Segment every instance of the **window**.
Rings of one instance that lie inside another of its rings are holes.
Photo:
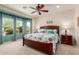
[[[3,42],[12,41],[13,40],[13,36],[14,32],[13,34],[14,28],[14,18],[12,16],[6,15],[3,14],[2,17],[2,40]]]
[[[22,33],[22,21],[20,20],[16,20],[16,32],[18,33]]]
[[[28,21],[26,23],[26,33],[31,33],[31,23],[32,22]]]
[[[10,16],[3,15],[2,20],[2,27],[3,35],[8,35],[13,34],[13,18]]]
[[[19,17],[17,16],[13,16],[9,14],[3,12],[1,13],[0,14],[0,20],[1,18],[0,23],[1,21],[0,26],[0,31],[1,29],[0,34],[0,42],[4,42],[11,41],[15,40],[20,39],[22,38],[23,34],[30,33],[31,33],[31,21],[28,21],[31,19],[29,17],[29,20],[26,18]]]

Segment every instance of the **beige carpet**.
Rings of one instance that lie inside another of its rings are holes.
[[[9,42],[5,43],[1,45],[0,46],[0,55],[43,55],[45,53],[42,53],[36,50],[26,46],[22,46],[22,40],[17,40],[19,41]]]
[[[19,41],[9,42],[8,42],[4,44],[0,45],[0,55],[46,55],[43,53],[38,51],[27,46],[22,46],[22,40],[17,40]],[[56,52],[56,55],[78,55],[79,53],[79,48],[75,47],[76,46],[72,46],[61,44],[60,45],[59,43],[58,48]]]
[[[57,55],[79,55],[79,47],[67,45],[63,44],[59,44],[58,48],[56,52]]]

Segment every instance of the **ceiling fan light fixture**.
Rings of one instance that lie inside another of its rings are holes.
[[[57,4],[56,8],[60,8],[59,4],[58,6]]]

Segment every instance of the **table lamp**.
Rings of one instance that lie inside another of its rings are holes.
[[[65,30],[65,35],[67,35],[67,29],[69,28],[69,24],[64,24],[63,27]]]

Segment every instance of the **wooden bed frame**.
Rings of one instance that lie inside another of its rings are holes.
[[[55,54],[53,52],[53,43],[48,43],[35,41],[27,39],[26,40],[23,36],[23,46],[26,45],[30,47],[35,48],[35,49],[45,53],[49,55]],[[59,26],[43,26],[39,28],[42,29],[53,29],[51,30],[56,29],[58,34],[59,34]]]

